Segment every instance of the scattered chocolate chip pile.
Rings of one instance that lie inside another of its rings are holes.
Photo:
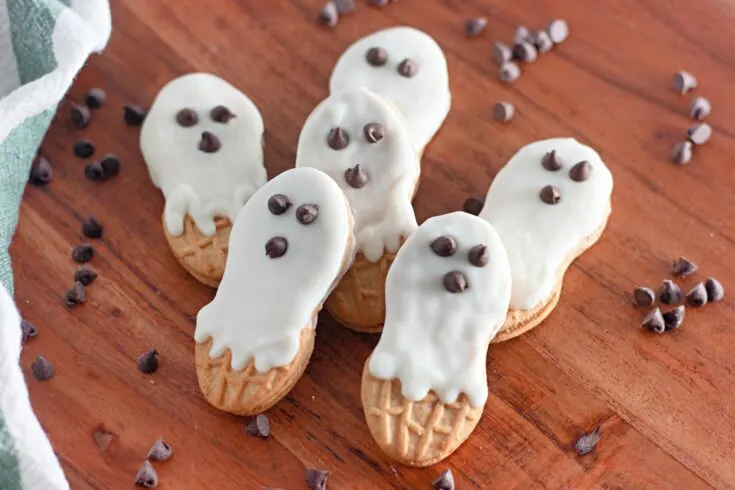
[[[270,424],[269,420],[267,416],[263,414],[259,414],[249,420],[246,426],[246,431],[249,435],[266,439],[270,436]]]
[[[691,307],[700,308],[710,303],[722,300],[724,296],[724,288],[717,279],[710,277],[695,284],[684,296],[680,286],[672,280],[663,280],[656,293],[651,287],[635,286],[633,294],[634,305],[641,307],[650,307],[655,305],[656,301],[663,305],[675,306],[664,313],[658,306],[647,313],[641,324],[644,329],[660,334],[666,331],[677,329],[682,325],[685,314],[685,307],[682,300]],[[670,271],[672,276],[681,280],[695,274],[699,267],[695,263],[684,257],[680,257],[672,263]]]
[[[588,454],[593,451],[599,442],[600,438],[600,426],[597,426],[591,433],[585,434],[578,438],[575,444],[575,450],[579,456],[583,456]]]
[[[477,18],[469,19],[465,21],[464,25],[465,35],[470,38],[479,36],[483,32],[486,30],[488,22],[486,17],[479,17]]]
[[[46,359],[42,356],[37,356],[31,367],[33,375],[37,380],[42,381],[47,381],[51,379],[55,376],[55,369],[52,363]]]
[[[164,441],[162,437],[159,437],[151,447],[148,452],[147,459],[151,461],[164,461],[169,459],[172,455],[172,450],[171,446]]]
[[[555,46],[565,41],[569,34],[568,24],[562,19],[557,19],[550,22],[546,29],[533,32],[529,31],[525,26],[517,26],[511,47],[499,40],[493,43],[493,57],[499,65],[499,80],[509,83],[518,79],[521,74],[521,69],[517,62],[532,63],[537,59],[539,54],[547,53]]]
[[[500,101],[495,104],[494,109],[494,119],[499,122],[506,123],[511,121],[515,114],[515,108],[511,103]]]
[[[103,226],[96,217],[97,216],[91,215],[82,225],[82,232],[85,237],[95,239],[101,239],[103,231]]]
[[[305,477],[310,490],[326,490],[327,486],[327,480],[329,475],[328,471],[321,469],[307,469]]]
[[[172,455],[172,447],[164,441],[162,437],[159,437],[150,448],[147,454],[146,459],[137,472],[135,479],[134,485],[145,488],[157,488],[159,482],[159,478],[157,473],[150,461],[162,462],[170,459]]]
[[[151,374],[157,371],[159,366],[158,353],[156,349],[152,349],[145,352],[139,356],[136,363],[139,371],[146,374]]]
[[[692,125],[687,131],[685,135],[685,140],[676,144],[670,152],[670,160],[677,165],[684,165],[690,162],[693,156],[694,148],[708,142],[712,135],[712,129],[710,125],[702,122],[711,112],[711,103],[707,98],[699,96],[693,99],[689,106],[689,114],[692,119],[700,122]],[[695,76],[685,71],[679,71],[674,74],[672,81],[672,89],[682,95],[698,87],[698,82]]]
[[[432,481],[432,485],[434,489],[439,490],[455,490],[455,483],[453,475],[450,469],[446,469],[437,478]]]
[[[352,14],[356,8],[356,0],[330,0],[325,3],[320,10],[317,16],[318,23],[331,28],[336,27],[341,16]],[[391,3],[395,3],[399,0],[367,0],[370,5],[381,8],[385,7]]]
[[[42,186],[47,184],[53,179],[53,171],[49,160],[44,156],[39,153],[32,163],[29,175],[29,182],[36,186]]]
[[[22,319],[21,324],[21,334],[22,332],[21,344],[27,343],[29,339],[35,337],[37,334],[37,328],[29,321],[25,319]]]

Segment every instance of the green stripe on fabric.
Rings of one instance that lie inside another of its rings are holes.
[[[58,16],[62,10],[68,6],[67,2],[62,3],[58,0],[35,0],[36,6],[30,8],[28,0],[7,0],[7,5],[13,48],[17,62],[21,83],[25,84],[35,80],[55,70],[58,66],[54,54],[52,36]]]
[[[5,490],[22,490],[22,486],[20,473],[17,454],[11,436],[7,430],[7,426],[2,412],[0,412],[0,489]]]
[[[14,129],[0,145],[0,280],[12,296],[13,292],[13,286],[8,249],[12,236],[17,225],[19,207],[24,188],[27,181],[32,161],[56,110],[55,106],[35,116],[31,117]]]

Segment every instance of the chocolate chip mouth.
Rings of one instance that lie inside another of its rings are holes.
[[[212,133],[208,131],[203,131],[201,134],[201,138],[198,145],[199,150],[205,153],[214,153],[220,150],[221,144],[219,138]]]

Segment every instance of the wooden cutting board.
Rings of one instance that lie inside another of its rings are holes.
[[[163,489],[303,489],[305,467],[328,468],[330,489],[426,489],[438,472],[451,467],[459,489],[735,488],[735,337],[733,296],[697,311],[688,310],[681,329],[658,337],[639,328],[645,313],[630,306],[634,285],[656,286],[669,276],[669,262],[681,254],[699,263],[699,274],[684,282],[684,290],[711,274],[735,292],[735,136],[732,33],[735,8],[726,0],[566,0],[403,0],[380,11],[358,0],[358,9],[332,30],[315,23],[321,0],[112,0],[113,34],[107,50],[82,71],[68,98],[79,101],[88,87],[104,87],[110,98],[84,132],[70,125],[68,103],[62,105],[42,149],[54,164],[55,179],[48,187],[27,189],[12,250],[20,309],[41,331],[24,349],[21,361],[29,383],[32,401],[75,489],[129,489],[150,444],[161,435],[175,448],[172,460],[157,465]],[[194,317],[214,292],[191,278],[170,255],[161,227],[162,197],[150,181],[138,149],[138,130],[122,123],[123,104],[149,105],[164,82],[189,71],[211,71],[236,84],[258,104],[267,126],[266,165],[271,177],[293,165],[299,130],[312,108],[327,95],[329,72],[341,52],[355,39],[379,28],[403,24],[415,26],[435,37],[447,53],[453,99],[448,121],[424,154],[421,186],[415,203],[418,220],[459,209],[467,196],[484,194],[495,173],[522,145],[545,137],[572,136],[598,150],[614,174],[613,214],[603,239],[570,267],[559,306],[542,326],[515,341],[491,346],[488,360],[489,400],[476,433],[448,460],[428,469],[411,469],[392,464],[377,448],[367,430],[359,400],[361,368],[378,337],[350,332],[323,314],[312,361],[294,391],[269,412],[273,435],[266,441],[247,436],[243,420],[210,409],[198,391],[193,361]],[[569,21],[570,39],[523,70],[521,78],[508,86],[498,82],[490,47],[493,40],[510,40],[517,24],[539,29],[558,16]],[[694,93],[711,99],[713,136],[686,167],[671,164],[667,155],[689,127],[688,104],[693,96],[680,96],[670,89],[672,74],[681,68],[696,74],[701,85]],[[100,274],[85,305],[68,311],[62,299],[74,272],[69,250],[81,240],[81,222],[94,212],[106,228],[91,264]],[[93,140],[100,154],[114,152],[122,161],[121,175],[103,184],[84,179],[84,163],[72,155],[73,143],[82,136]],[[602,439],[593,454],[578,458],[571,447],[578,436],[601,424]],[[29,364],[39,354],[54,362],[58,376],[44,384],[32,378]],[[160,370],[150,377],[135,370],[136,356],[154,346],[161,354]],[[502,99],[516,105],[517,117],[507,126],[492,121],[493,105]],[[475,39],[464,38],[463,20],[482,15],[489,17],[487,32]],[[92,436],[102,430],[113,434],[103,450]]]

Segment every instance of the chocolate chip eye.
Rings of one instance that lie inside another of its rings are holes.
[[[229,122],[229,121],[236,116],[226,107],[221,105],[213,108],[210,112],[210,118],[217,123],[221,123],[225,124]]]
[[[451,271],[444,275],[443,280],[443,284],[445,289],[451,293],[460,293],[465,291],[469,286],[466,278],[462,272],[458,271]]]
[[[591,164],[587,161],[580,161],[571,168],[569,172],[569,175],[572,180],[576,182],[581,182],[585,181],[589,179],[591,174],[592,168]]]
[[[561,160],[554,149],[544,155],[541,163],[543,167],[547,170],[552,171],[556,171],[562,168],[563,164]]]
[[[456,252],[457,246],[456,241],[452,237],[448,236],[440,236],[433,241],[430,246],[433,252],[437,255],[441,257],[448,257],[452,255]]]
[[[196,112],[192,109],[188,108],[184,108],[179,111],[176,115],[176,119],[177,123],[183,127],[190,127],[196,125],[198,122],[198,116]]]
[[[407,78],[411,78],[415,76],[418,72],[418,65],[412,60],[407,58],[402,61],[398,66],[397,70],[400,75]]]
[[[327,140],[329,147],[335,150],[339,150],[343,149],[348,146],[349,142],[349,136],[340,126],[335,128],[331,129],[328,135]]]
[[[542,201],[547,204],[554,205],[558,203],[561,199],[560,191],[556,187],[551,185],[547,185],[540,190],[539,196]]]
[[[287,239],[283,237],[278,236],[272,238],[268,240],[265,246],[265,252],[268,257],[272,259],[278,258],[284,256],[288,248],[288,243]]]
[[[366,139],[369,143],[373,144],[377,143],[383,139],[384,135],[384,130],[382,125],[378,123],[369,123],[364,126],[364,134]]]
[[[380,67],[385,65],[387,61],[388,57],[388,53],[384,48],[380,47],[371,47],[366,53],[366,59],[369,64],[374,67]]]
[[[296,209],[296,218],[301,224],[308,225],[312,223],[317,219],[318,215],[318,205],[312,204],[303,204]]]
[[[275,215],[280,215],[284,213],[288,210],[291,205],[290,201],[285,195],[279,194],[275,194],[269,198],[267,205],[270,212]]]
[[[468,259],[471,264],[476,267],[484,267],[488,264],[489,260],[489,254],[488,247],[484,245],[476,245],[469,251],[468,255]]]
[[[351,188],[359,189],[363,187],[368,181],[368,177],[361,167],[359,163],[353,167],[349,168],[345,171],[345,180]]]

